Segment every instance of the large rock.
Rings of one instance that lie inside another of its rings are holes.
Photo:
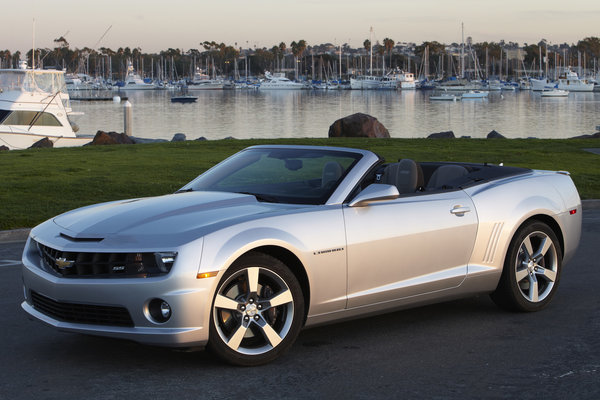
[[[448,139],[455,138],[453,131],[445,131],[443,132],[433,133],[428,136],[427,138],[438,139],[442,138],[443,139]]]
[[[127,144],[133,144],[135,143],[132,138],[123,133],[111,132],[98,131],[94,138],[90,144],[93,145],[104,145]]]
[[[0,151],[8,151],[9,149],[7,146],[3,145],[0,146]]]
[[[599,132],[592,134],[587,134],[573,137],[570,139],[600,139],[600,132]]]
[[[186,135],[183,133],[175,133],[171,141],[174,142],[179,142],[186,141]]]
[[[31,148],[53,148],[53,143],[50,139],[46,137],[36,142],[29,147]]]
[[[505,139],[505,136],[504,136],[498,132],[494,130],[492,130],[492,131],[488,133],[487,138],[490,139]]]
[[[390,136],[388,131],[376,118],[366,114],[360,113],[356,113],[337,120],[330,126],[328,135],[330,138],[341,137],[356,137],[379,138],[389,138]]]

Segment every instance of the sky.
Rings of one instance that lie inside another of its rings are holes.
[[[310,45],[327,43],[340,44],[347,43],[353,47],[361,47],[364,40],[369,38],[369,28],[373,27],[373,43],[391,37],[396,43],[434,41],[447,44],[461,42],[461,23],[463,23],[465,39],[470,36],[474,43],[488,41],[500,41],[532,44],[544,39],[553,44],[575,44],[580,40],[591,36],[600,37],[600,0],[559,1],[553,0],[453,0],[362,0],[305,0],[301,1],[279,0],[161,0],[105,0],[97,2],[86,0],[29,0],[11,3],[10,11],[6,9],[0,29],[0,50],[27,52],[35,42],[35,48],[55,48],[54,40],[64,35],[71,48],[94,48],[107,47],[115,50],[121,47],[140,48],[144,52],[151,53],[172,48],[187,50],[201,47],[200,43],[207,40],[245,48],[262,47],[270,48],[283,42],[289,47],[291,42],[303,39]]]

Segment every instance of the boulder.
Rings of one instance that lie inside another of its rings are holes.
[[[203,136],[202,136],[198,138],[197,137],[196,141],[207,141],[208,139]]]
[[[0,146],[0,151],[8,151],[9,149],[7,146],[3,145]]]
[[[427,138],[436,139],[450,139],[455,138],[453,131],[445,131],[443,132],[433,133],[428,136]]]
[[[330,126],[328,135],[330,138],[343,137],[356,137],[379,138],[389,138],[390,136],[389,131],[376,118],[366,114],[360,113],[356,113],[337,120]]]
[[[587,134],[573,137],[570,139],[600,139],[600,132],[597,132],[593,134]]]
[[[488,133],[487,138],[488,139],[506,139],[505,136],[504,136],[498,132],[494,130]]]
[[[36,142],[29,147],[31,148],[53,148],[53,143],[50,139],[46,137]]]
[[[104,145],[127,144],[133,144],[135,143],[133,139],[124,133],[110,132],[98,131],[94,138],[90,144],[93,145]]]
[[[183,133],[175,133],[171,141],[174,142],[179,142],[186,141],[186,135]]]

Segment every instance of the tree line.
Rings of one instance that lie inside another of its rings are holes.
[[[330,74],[339,71],[339,50],[342,54],[341,66],[343,75],[369,73],[369,55],[373,54],[374,69],[380,72],[384,69],[397,68],[414,72],[418,75],[435,77],[456,76],[458,71],[456,66],[459,46],[456,42],[448,45],[433,41],[426,41],[419,45],[411,44],[397,45],[391,38],[386,38],[380,43],[371,44],[369,39],[363,41],[363,48],[351,48],[347,43],[337,47],[329,43],[310,46],[305,40],[292,41],[288,46],[284,41],[270,47],[242,49],[236,42],[232,45],[210,41],[202,41],[199,48],[186,50],[171,47],[156,53],[144,53],[141,48],[120,47],[116,50],[105,47],[96,48],[72,48],[63,36],[54,40],[55,47],[35,49],[36,67],[57,67],[72,73],[86,73],[116,80],[123,79],[126,73],[128,60],[134,63],[135,70],[144,77],[159,77],[163,79],[179,79],[190,76],[199,68],[211,73],[232,78],[262,74],[266,71],[285,71],[296,76],[314,77],[324,68],[329,68]],[[598,70],[598,60],[600,56],[600,37],[587,37],[574,44],[551,45],[544,39],[537,43],[520,45],[510,41],[471,43],[470,38],[464,48],[466,70],[485,69],[488,74],[496,74],[502,70],[504,75],[515,76],[521,71],[531,71],[546,65],[546,59],[550,68],[565,66],[579,67],[589,70]],[[26,59],[31,66],[31,49],[24,55],[18,51],[2,50],[0,54],[0,68],[16,68],[20,59]]]

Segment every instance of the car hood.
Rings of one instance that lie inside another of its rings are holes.
[[[100,204],[74,210],[58,216],[53,219],[54,224],[58,225],[61,235],[77,241],[93,240],[114,242],[126,240],[137,241],[143,238],[146,242],[151,236],[163,242],[182,243],[195,239],[217,229],[263,216],[285,212],[304,207],[300,205],[279,204],[258,202],[254,196],[234,193],[218,192],[189,192],[148,198],[134,199]]]

